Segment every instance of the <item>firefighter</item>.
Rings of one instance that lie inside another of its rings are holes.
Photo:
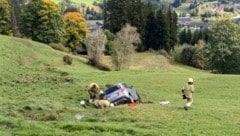
[[[184,105],[184,109],[187,110],[190,108],[193,102],[193,94],[194,90],[193,79],[191,78],[189,78],[187,83],[183,86],[182,91],[183,95],[183,99],[186,99],[186,104]]]
[[[88,91],[90,98],[89,102],[90,101],[94,101],[95,100],[100,88],[98,84],[94,83],[90,83],[88,86]]]

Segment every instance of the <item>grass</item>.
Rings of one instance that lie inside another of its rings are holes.
[[[0,36],[1,45],[0,48],[0,71],[1,75],[0,80],[0,135],[8,136],[13,135],[23,136],[36,135],[77,136],[88,136],[103,135],[110,136],[114,135],[127,136],[131,135],[144,136],[168,135],[172,136],[179,135],[187,136],[194,135],[240,135],[240,121],[239,114],[240,100],[239,102],[240,90],[240,75],[223,75],[213,74],[187,67],[173,65],[169,68],[152,68],[106,72],[100,71],[87,65],[84,58],[73,56],[73,63],[71,66],[63,64],[62,57],[67,54],[51,49],[49,46],[28,40],[9,37],[4,36]],[[80,100],[89,98],[85,87],[91,82],[97,82],[103,90],[106,84],[114,84],[120,82],[125,82],[135,87],[139,92],[144,102],[150,101],[154,103],[139,104],[136,108],[130,108],[126,105],[123,105],[101,110],[92,108],[91,106],[83,107],[79,105]],[[193,108],[187,112],[182,109],[185,102],[181,99],[181,89],[188,77],[192,77],[195,82],[195,90]],[[141,54],[138,56],[151,59],[155,62],[160,62],[161,57],[148,53],[150,54]],[[166,106],[160,106],[159,101],[163,99],[170,100],[170,104]],[[135,57],[134,65],[142,65],[140,57]],[[78,114],[85,116],[80,120],[76,120],[74,116]]]

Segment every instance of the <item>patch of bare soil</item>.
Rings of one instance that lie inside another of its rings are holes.
[[[33,61],[33,57],[29,56],[25,56],[24,58],[23,56],[22,63],[24,64],[31,63]]]

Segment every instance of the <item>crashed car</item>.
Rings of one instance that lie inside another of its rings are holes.
[[[114,85],[111,87],[105,90],[104,93],[105,98],[106,98],[112,103],[115,105],[123,104],[127,103],[131,103],[140,102],[140,97],[138,93],[134,88],[129,86],[125,83],[119,83],[115,85]]]

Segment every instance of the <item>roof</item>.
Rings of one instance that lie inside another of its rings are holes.
[[[191,23],[190,22],[189,27],[197,27],[203,29],[210,27],[209,26],[209,24],[204,22],[200,22],[196,23]]]
[[[177,20],[178,18],[178,22],[191,22],[192,21],[190,17],[178,17]]]

